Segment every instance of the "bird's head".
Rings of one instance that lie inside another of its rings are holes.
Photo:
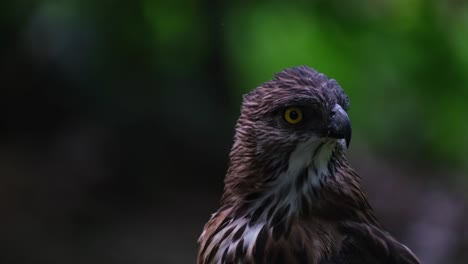
[[[320,166],[325,167],[332,153],[336,148],[343,149],[349,145],[351,138],[351,125],[346,111],[349,106],[349,99],[337,82],[310,68],[302,66],[285,70],[275,75],[274,79],[263,84],[244,96],[240,117],[236,126],[235,142],[231,152],[231,174],[237,174],[230,177],[255,177],[244,173],[249,171],[262,170],[262,174],[277,178],[280,173],[287,171],[290,174],[298,174],[304,169],[311,166],[320,171]],[[252,180],[244,179],[246,183],[255,186],[260,186],[259,179]],[[236,179],[238,185],[240,179]]]

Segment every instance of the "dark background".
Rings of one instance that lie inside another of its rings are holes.
[[[468,263],[467,165],[468,143],[468,5],[465,1],[410,0],[356,1],[321,0],[290,3],[283,1],[210,1],[197,0],[164,2],[146,0],[118,1],[70,0],[66,1],[12,0],[0,2],[0,263],[195,263],[196,241],[204,224],[217,207],[242,94],[252,89],[286,67],[308,65],[338,80],[351,99],[350,115],[353,123],[353,141],[348,154],[353,165],[362,177],[371,202],[385,226],[428,264]]]

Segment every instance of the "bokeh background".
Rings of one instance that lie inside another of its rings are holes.
[[[468,2],[460,0],[406,0],[358,1],[320,0],[291,3],[286,1],[225,1],[193,0],[183,1],[7,0],[0,3],[0,263],[195,263],[196,241],[204,224],[217,207],[242,94],[252,89],[286,67],[308,65],[338,80],[350,97],[354,138],[348,153],[353,165],[362,177],[371,201],[384,225],[418,254],[426,264],[468,263],[468,116]]]

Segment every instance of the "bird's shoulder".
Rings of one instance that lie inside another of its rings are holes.
[[[290,235],[277,240],[270,236],[269,241],[264,248],[262,257],[256,263],[307,263],[330,264],[374,264],[378,263],[395,264],[421,264],[420,260],[413,254],[409,248],[399,242],[379,226],[374,225],[370,223],[358,222],[331,222],[314,219],[313,221],[298,221],[292,224]]]
[[[378,263],[401,264],[417,264],[421,263],[418,259],[407,247],[396,240],[390,234],[378,227],[367,223],[346,222],[339,224],[339,230],[343,235],[344,238],[339,249],[330,257],[325,259],[319,264],[363,264]]]

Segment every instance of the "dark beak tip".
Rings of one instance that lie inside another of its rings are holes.
[[[349,147],[351,140],[351,133],[349,133],[346,137],[345,139],[346,143],[346,148],[349,149]]]
[[[346,142],[346,148],[349,149],[350,144],[352,136],[352,131],[351,124],[349,119],[347,119],[347,123],[344,134],[344,138]]]

